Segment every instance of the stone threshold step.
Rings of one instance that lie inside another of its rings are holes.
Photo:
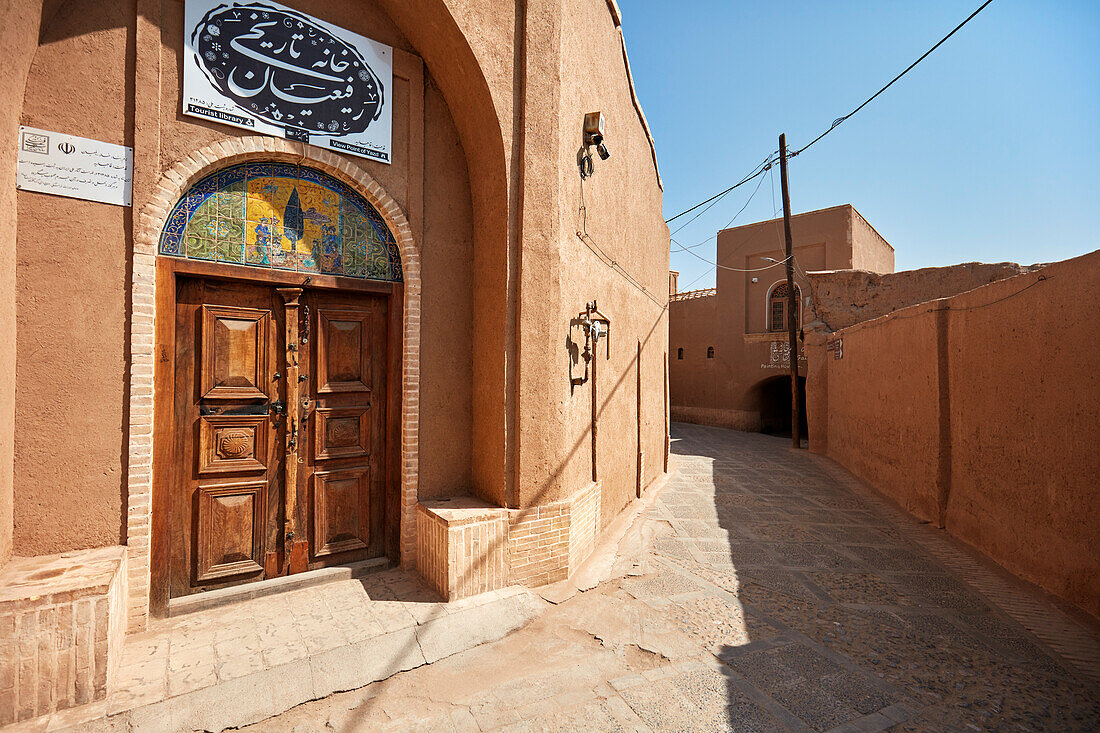
[[[338,581],[359,578],[371,572],[387,569],[390,564],[388,558],[380,557],[345,565],[323,568],[246,584],[209,591],[171,599],[168,606],[168,617],[174,617],[275,594]]]
[[[180,731],[221,731],[254,723],[279,714],[295,706],[342,691],[356,689],[400,673],[497,640],[535,619],[547,605],[529,590],[514,586],[487,594],[481,605],[464,605],[412,626],[313,654],[304,658],[143,705],[130,691],[116,692],[108,702],[77,708],[29,730],[81,733],[91,729],[107,733],[176,733]]]

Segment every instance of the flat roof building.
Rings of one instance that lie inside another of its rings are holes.
[[[787,326],[787,286],[784,265],[784,244],[783,219],[775,219],[722,230],[718,235],[716,288],[677,293],[670,298],[670,407],[672,419],[752,431],[790,431],[790,368]],[[894,272],[894,249],[852,206],[847,204],[793,216],[791,221],[798,309],[794,316],[799,329],[813,317],[805,272],[819,270],[859,269],[882,273]],[[805,355],[800,350],[800,373],[805,378]]]

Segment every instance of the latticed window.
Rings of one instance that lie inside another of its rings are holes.
[[[786,282],[781,282],[774,287],[769,295],[768,316],[768,330],[772,332],[779,332],[786,331],[788,327],[786,316],[790,290]],[[800,304],[800,291],[796,285],[795,290],[795,326],[799,324]]]
[[[684,357],[684,349],[682,348],[678,348],[677,351],[677,359],[681,361]]]
[[[714,347],[710,345],[707,349],[706,358],[710,359],[714,358],[715,352]]]

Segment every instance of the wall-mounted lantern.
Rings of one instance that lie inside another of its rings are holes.
[[[570,363],[570,380],[573,387],[584,384],[588,381],[590,373],[590,365],[599,340],[604,339],[606,343],[606,359],[610,359],[610,319],[599,311],[597,302],[594,300],[586,304],[585,311],[581,312],[572,324],[581,327],[585,334],[584,348],[581,354],[585,366],[584,375],[580,377],[572,377],[572,363]]]

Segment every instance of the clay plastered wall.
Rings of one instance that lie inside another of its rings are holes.
[[[818,345],[814,358],[822,358],[828,377],[811,382],[811,392],[827,389],[827,454],[922,518],[938,522],[1016,574],[1100,616],[1100,561],[1094,549],[1100,544],[1100,500],[1096,488],[1100,457],[1094,445],[1100,418],[1100,348],[1097,343],[1100,301],[1082,295],[1100,288],[1100,251],[997,282],[941,301],[920,304],[834,334],[843,340],[843,358],[839,361]]]
[[[949,352],[951,435],[951,487],[947,513],[947,528],[1012,571],[1100,616],[1100,493],[1100,453],[1095,445],[1100,425],[1100,301],[1100,251],[994,284],[950,299]]]
[[[563,457],[560,499],[573,494],[591,480],[590,433],[590,384],[569,392],[565,343],[570,337],[582,347],[579,329],[569,330],[569,320],[583,310],[585,302],[597,299],[603,312],[612,319],[610,361],[603,343],[596,353],[598,412],[598,473],[602,488],[601,522],[608,524],[635,495],[637,481],[638,403],[641,399],[641,447],[645,455],[644,485],[661,475],[664,452],[664,360],[668,351],[667,289],[668,267],[667,229],[662,218],[662,196],[649,139],[634,104],[619,30],[605,0],[564,0],[561,4],[561,84],[557,147],[559,167],[554,173],[559,194],[560,307],[549,332],[553,344],[552,403],[557,414],[549,424],[564,427],[558,455]],[[604,113],[610,160],[600,160],[593,149],[595,174],[582,185],[588,223],[580,221],[581,183],[575,162],[582,140],[583,115],[597,110]],[[649,295],[642,292],[606,262],[609,257],[647,288]],[[608,258],[595,254],[575,233],[582,228]],[[638,390],[639,342],[641,346],[641,391]]]
[[[925,520],[937,519],[938,448],[939,444],[938,363],[935,315],[922,311],[915,313],[908,311],[891,320],[878,321],[843,331],[843,358],[835,361],[831,353],[820,354],[828,369],[827,454],[872,485],[895,499],[908,511]],[[808,380],[807,390],[812,395],[819,387]]]
[[[15,433],[15,552],[21,555],[37,555],[122,542],[122,515],[125,393],[130,209],[36,193],[18,193],[17,293],[18,332],[16,341],[17,377]],[[30,70],[21,123],[131,146],[130,124],[134,116],[126,81],[134,60],[127,44],[132,36],[135,8],[130,0],[88,4],[73,0],[55,5],[57,11],[44,20],[41,41]]]
[[[877,318],[913,304],[950,296],[1019,274],[1030,269],[1013,263],[988,264],[978,263],[966,263],[958,265],[881,274],[864,270],[842,270],[823,272],[812,272],[810,276],[816,298],[815,305],[816,315],[834,331],[865,321]]]
[[[465,158],[445,102],[436,87],[429,82],[425,94],[425,119],[424,160],[425,173],[422,290],[421,402],[419,496],[422,500],[464,493],[470,489],[472,412],[471,395],[473,360],[472,338],[473,272],[473,246],[472,213]]]
[[[852,268],[878,273],[894,273],[895,259],[895,253],[893,248],[853,207],[852,212]]]
[[[669,366],[670,402],[672,406],[713,408],[726,406],[718,401],[718,379],[720,375],[728,377],[728,368],[722,368],[728,355],[706,359],[707,346],[716,346],[718,296],[710,296],[671,301],[669,308]],[[683,359],[678,359],[678,353],[683,348]]]
[[[333,24],[395,47],[395,69],[391,93],[393,121],[393,163],[388,165],[352,156],[344,157],[378,181],[406,213],[422,253],[422,299],[419,497],[428,498],[469,492],[470,482],[471,424],[473,261],[473,225],[466,159],[447,105],[430,75],[419,71],[420,63],[415,54],[416,50],[383,11],[373,3],[350,0],[314,0],[294,7]],[[246,132],[180,114],[179,90],[184,36],[182,3],[164,3],[162,24],[160,165],[167,167],[197,148]]]
[[[126,373],[132,213],[130,209],[30,193],[20,193],[17,297],[19,318],[15,477],[15,551],[26,556],[123,542]],[[423,293],[421,404],[431,415],[421,421],[421,490],[428,496],[467,491],[470,482],[472,278],[472,215],[465,158],[447,106],[429,78],[425,81],[415,56],[404,57],[413,77],[393,79],[395,164],[389,166],[356,159],[403,206],[422,249]],[[245,132],[181,115],[179,89],[183,35],[181,2],[145,3],[142,17],[155,31],[141,38],[163,40],[165,46],[134,41],[135,8],[132,0],[89,4],[72,1],[56,3],[33,61],[21,123],[136,147],[134,205],[139,210],[163,171],[198,148]],[[380,10],[361,2],[320,0],[295,7],[408,52],[409,44]],[[141,74],[134,78],[135,54],[141,61]],[[141,141],[134,143],[135,124]]]
[[[0,28],[0,44],[8,51],[4,74],[0,74],[0,122],[3,126],[5,144],[0,147],[0,210],[6,213],[0,217],[0,343],[5,345],[0,351],[0,567],[4,566],[12,554],[15,404],[16,386],[16,351],[11,345],[16,343],[16,276],[17,196],[15,186],[18,139],[17,133],[28,72],[34,56],[42,3],[29,1],[6,7],[4,22]]]
[[[803,270],[850,267],[852,255],[851,237],[854,212],[849,204],[792,216],[791,222],[793,251]],[[767,330],[767,298],[772,285],[786,277],[784,267],[779,266],[756,272],[738,272],[731,270],[719,270],[716,280],[720,297],[719,311],[743,324],[743,331],[732,328],[723,332],[723,338],[740,339],[740,333],[759,333]],[[728,267],[748,270],[764,267],[768,264],[762,257],[784,260],[785,252],[783,219],[775,219],[720,231],[717,242],[718,262]],[[796,273],[796,282],[802,290],[806,290],[800,274]]]

